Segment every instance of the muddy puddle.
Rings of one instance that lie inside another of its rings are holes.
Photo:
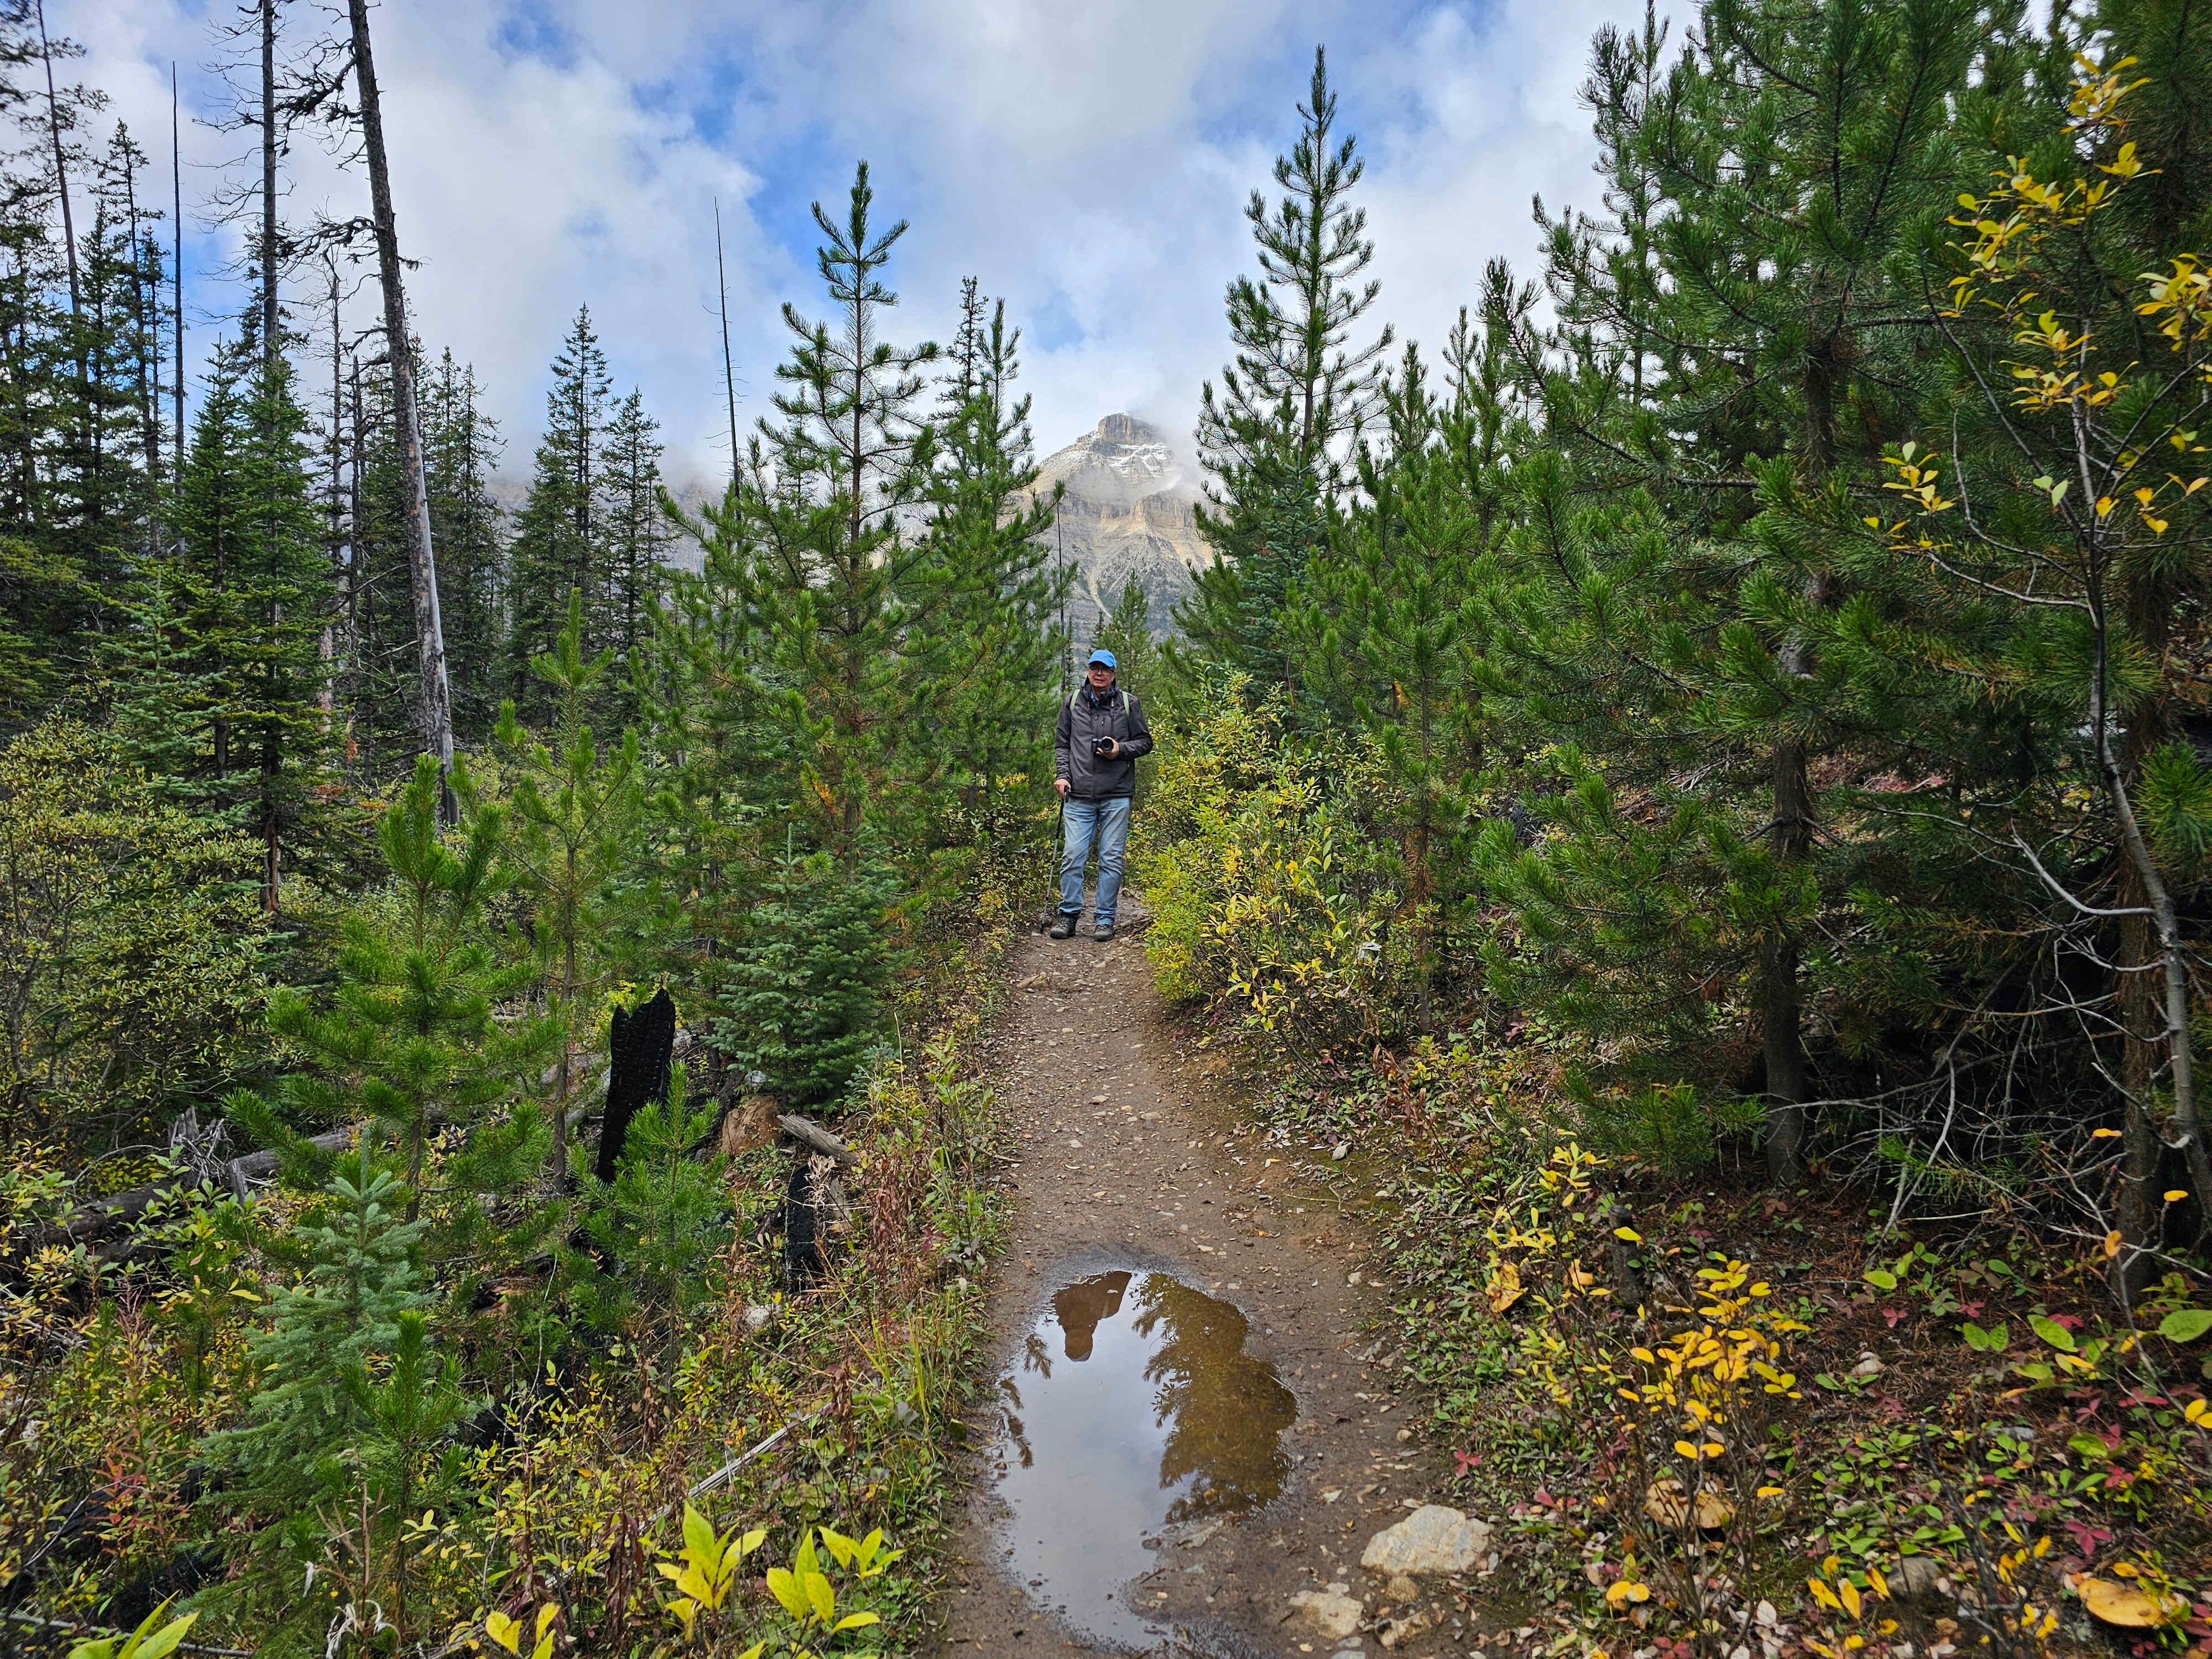
[[[1001,1423],[992,1470],[1007,1517],[1001,1530],[1002,1569],[1022,1583],[1038,1608],[1077,1632],[1109,1645],[1147,1650],[1167,1631],[1145,1613],[1152,1593],[1129,1582],[1164,1561],[1155,1552],[1194,1528],[1267,1503],[1280,1492],[1291,1466],[1281,1434],[1296,1419],[1296,1401],[1271,1365],[1243,1352],[1249,1322],[1236,1308],[1159,1273],[1118,1271],[1083,1277],[1056,1291],[999,1383]]]

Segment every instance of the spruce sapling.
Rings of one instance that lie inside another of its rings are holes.
[[[645,1103],[631,1120],[615,1179],[607,1184],[585,1174],[592,1204],[586,1229],[615,1268],[613,1278],[599,1277],[598,1319],[611,1323],[633,1312],[669,1319],[672,1343],[683,1316],[698,1301],[702,1287],[702,1267],[726,1218],[728,1199],[720,1182],[723,1158],[696,1159],[690,1151],[712,1132],[715,1115],[711,1104],[695,1113],[688,1103],[684,1067],[672,1067],[667,1101]]]
[[[714,1044],[741,1070],[763,1072],[771,1091],[803,1103],[842,1097],[878,1037],[874,1023],[890,967],[881,919],[894,879],[884,866],[870,860],[850,876],[824,853],[787,857],[764,878],[746,936],[730,950],[720,989],[724,1015],[712,1024]]]
[[[379,1586],[376,1565],[389,1550],[390,1618],[400,1651],[407,1645],[410,1549],[401,1534],[406,1521],[451,1484],[459,1473],[460,1449],[449,1444],[434,1462],[433,1454],[470,1404],[456,1382],[456,1368],[451,1356],[434,1354],[429,1346],[427,1318],[418,1311],[400,1313],[390,1365],[380,1376],[359,1360],[346,1364],[340,1374],[344,1395],[361,1425],[354,1460],[359,1484],[349,1512],[358,1516],[361,1532],[356,1542],[365,1583]]]
[[[588,723],[589,708],[614,659],[611,650],[587,659],[583,653],[585,617],[581,595],[571,590],[567,624],[551,651],[533,658],[531,672],[551,693],[554,744],[548,746],[523,728],[511,700],[501,706],[496,740],[520,775],[514,794],[514,828],[505,849],[534,902],[532,939],[550,1015],[562,1034],[555,1067],[550,1161],[556,1182],[567,1176],[566,1121],[572,1085],[572,1063],[587,995],[606,975],[605,943],[620,876],[630,864],[640,756],[635,733],[627,730],[614,753],[603,757]]]
[[[406,1190],[396,1177],[357,1152],[344,1155],[325,1188],[325,1201],[309,1212],[295,1235],[307,1261],[303,1280],[274,1292],[270,1326],[249,1342],[249,1359],[260,1382],[251,1396],[243,1424],[206,1437],[200,1449],[210,1464],[235,1472],[228,1499],[249,1514],[283,1523],[301,1522],[339,1477],[334,1464],[364,1437],[369,1425],[344,1381],[348,1370],[397,1348],[404,1317],[416,1317],[427,1300],[413,1257],[426,1224],[399,1218]]]

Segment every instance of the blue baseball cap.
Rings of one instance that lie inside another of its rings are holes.
[[[1087,660],[1087,665],[1103,665],[1110,669],[1117,669],[1118,665],[1114,653],[1109,650],[1100,648],[1093,651]]]

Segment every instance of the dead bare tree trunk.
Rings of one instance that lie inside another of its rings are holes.
[[[372,202],[400,459],[406,483],[410,578],[418,649],[421,716],[426,749],[438,759],[442,780],[450,776],[454,751],[450,690],[427,492],[424,452],[418,415],[404,289],[366,0],[349,0],[355,70]],[[449,787],[442,793],[441,817],[449,823],[457,817],[456,805]]]
[[[174,429],[173,453],[177,476],[179,484],[185,453],[185,322],[182,302],[182,249],[181,171],[176,68],[173,61],[172,72],[173,87],[172,115],[174,260],[173,273],[173,299],[174,313],[175,370],[173,378]]]
[[[281,361],[280,311],[278,285],[279,237],[276,206],[278,147],[275,60],[276,0],[259,0],[259,27],[261,60],[261,226],[258,252],[261,280],[261,368],[264,407],[271,408]],[[259,767],[263,818],[263,906],[265,915],[276,917],[281,903],[281,843],[278,815],[272,805],[281,768],[280,742],[275,725],[265,723],[261,733]],[[264,524],[264,544],[273,551],[278,533],[272,503]]]
[[[726,281],[718,198],[714,203],[714,219],[717,240],[718,285],[728,417],[728,432],[732,465],[732,487],[741,473],[734,392],[734,374],[727,315]]]
[[[145,273],[155,243],[149,234],[142,241],[140,212],[137,203],[134,152],[126,148],[123,158],[130,253],[131,301],[136,313],[133,343],[144,465],[151,495],[148,515],[149,556],[157,556],[165,537],[161,493],[161,353],[158,323],[159,292],[158,276],[149,284]]]
[[[261,96],[262,222],[258,255],[261,273],[262,356],[264,372],[273,374],[278,349],[279,309],[277,285],[278,237],[276,207],[277,159],[275,57],[276,0],[260,0]]]
[[[349,578],[344,553],[343,451],[343,345],[342,330],[342,289],[335,258],[325,252],[331,310],[331,392],[328,448],[329,481],[326,510],[326,554],[331,564],[335,600],[319,638],[319,655],[324,668],[317,700],[327,729],[334,718],[337,614],[349,612],[350,604],[344,592]]]
[[[50,132],[56,167],[56,181],[64,227],[66,262],[70,285],[71,317],[75,320],[81,310],[81,287],[77,252],[74,234],[72,205],[67,181],[65,157],[52,65],[52,50],[46,30],[43,0],[38,0],[37,13],[49,109]],[[80,380],[83,370],[80,341]]]

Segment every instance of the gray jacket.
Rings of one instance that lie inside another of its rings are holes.
[[[1133,797],[1136,758],[1152,751],[1153,741],[1139,699],[1117,685],[1098,700],[1086,683],[1063,702],[1058,716],[1054,776],[1069,780],[1071,797],[1101,799]],[[1119,757],[1109,759],[1093,756],[1094,740],[1104,737],[1115,738],[1122,745]]]

